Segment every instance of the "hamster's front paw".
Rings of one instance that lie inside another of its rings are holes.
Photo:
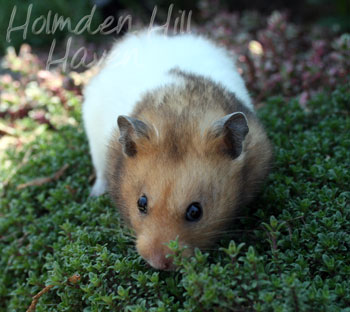
[[[97,179],[94,184],[91,191],[89,196],[92,197],[97,197],[107,192],[107,184],[105,180],[103,179]]]

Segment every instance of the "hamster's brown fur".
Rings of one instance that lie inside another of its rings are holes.
[[[168,269],[172,267],[171,261],[165,257],[170,251],[165,244],[178,237],[180,244],[188,246],[187,253],[191,253],[195,247],[208,249],[219,237],[221,232],[226,229],[234,217],[238,207],[247,203],[253,198],[269,170],[272,154],[271,146],[263,128],[254,113],[249,110],[230,92],[208,79],[175,70],[174,74],[182,76],[185,81],[184,86],[165,87],[147,94],[136,106],[131,117],[141,121],[148,126],[144,133],[134,134],[134,140],[122,138],[118,130],[111,141],[108,156],[108,181],[110,194],[126,220],[136,232],[137,248],[141,256],[157,268]],[[237,158],[232,157],[223,136],[215,135],[212,125],[218,120],[233,112],[241,112],[246,115],[249,131],[244,140],[241,154]],[[203,217],[197,222],[189,222],[185,220],[186,208],[193,202],[201,202],[203,209]],[[148,197],[148,215],[141,214],[137,207],[137,201],[144,194]],[[127,148],[129,155],[123,152],[122,144]]]

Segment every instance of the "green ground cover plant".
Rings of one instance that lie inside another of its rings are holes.
[[[325,92],[315,96],[302,107],[296,98],[286,102],[283,97],[271,97],[258,112],[275,147],[275,165],[260,197],[240,213],[229,234],[220,242],[215,250],[204,252],[197,251],[194,257],[187,259],[182,257],[176,242],[171,242],[178,268],[176,272],[158,272],[147,266],[134,249],[132,233],[123,225],[117,210],[111,203],[107,195],[99,198],[88,198],[92,169],[86,139],[81,122],[81,98],[69,90],[60,95],[66,102],[61,106],[59,96],[48,97],[46,89],[35,84],[30,87],[31,95],[36,101],[45,103],[49,114],[66,116],[65,122],[41,123],[42,119],[25,117],[17,120],[17,129],[26,129],[26,133],[35,132],[35,138],[29,139],[20,149],[10,148],[1,159],[0,242],[0,311],[23,311],[28,308],[34,295],[50,284],[51,289],[38,300],[36,311],[350,311],[350,194],[349,190],[350,180],[350,98],[349,85],[339,86],[333,93]],[[2,81],[3,89],[14,88],[14,84]],[[41,177],[50,177],[45,180],[37,181]]]

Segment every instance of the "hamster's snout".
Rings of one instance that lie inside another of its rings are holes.
[[[166,244],[157,240],[148,240],[142,235],[137,241],[137,249],[140,255],[154,268],[160,270],[174,270],[175,266],[173,263],[173,259],[167,255],[173,254]]]
[[[147,261],[153,268],[161,270],[174,270],[175,268],[172,258],[167,257],[167,255],[165,254],[160,253],[156,253],[149,259]]]

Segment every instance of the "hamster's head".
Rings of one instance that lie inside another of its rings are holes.
[[[194,120],[183,123],[179,120],[164,120],[155,125],[151,117],[143,120],[120,115],[118,119],[119,132],[109,156],[109,187],[112,198],[136,234],[136,247],[140,255],[152,266],[157,269],[168,270],[174,268],[167,243],[178,238],[180,246],[186,246],[184,255],[191,255],[196,247],[200,249],[210,248],[231,223],[238,205],[246,201],[253,191],[252,187],[267,174],[266,166],[269,156],[261,154],[257,157],[252,150],[263,151],[251,136],[258,130],[249,128],[245,114],[238,112],[210,120]]]

